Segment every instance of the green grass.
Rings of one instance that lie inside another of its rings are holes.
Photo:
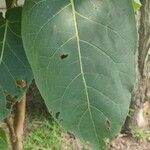
[[[34,119],[30,122],[28,122],[27,129],[27,131],[24,142],[24,150],[60,150],[61,148],[61,134],[63,131],[58,124],[54,121],[47,120],[42,118],[38,118],[40,119]]]
[[[150,131],[146,131],[142,129],[137,129],[139,128],[135,129],[132,129],[132,137],[139,140],[150,139]]]
[[[56,123],[52,117],[48,112],[44,102],[34,83],[35,82],[33,82],[29,89],[28,94],[27,108],[26,113],[25,134],[23,144],[24,145],[23,149],[26,150],[65,150],[72,150],[72,145],[69,140],[71,139],[67,137],[66,136],[66,132]]]

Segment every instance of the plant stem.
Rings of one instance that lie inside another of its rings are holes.
[[[17,5],[17,1],[19,0],[5,0],[6,4],[6,7],[7,9],[15,7]]]
[[[23,135],[24,129],[25,112],[26,111],[25,107],[26,109],[26,92],[21,99],[20,102],[17,102],[16,107],[14,121],[14,128],[16,136],[16,141],[13,146],[13,150],[21,150],[23,149],[22,142]]]
[[[14,118],[11,116],[5,119],[5,123],[6,123],[9,130],[9,133],[11,145],[12,150],[23,150],[23,146],[22,142],[24,129],[24,125],[26,106],[26,93],[25,93],[22,98],[21,98],[19,102],[16,103],[15,111],[14,114]]]
[[[7,125],[9,132],[9,136],[11,144],[11,148],[12,146],[16,141],[16,136],[14,128],[14,124],[13,126],[14,122],[14,121],[12,117],[13,116],[10,116],[4,120]]]

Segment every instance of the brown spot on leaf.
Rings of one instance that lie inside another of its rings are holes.
[[[26,87],[26,81],[24,80],[18,80],[17,82],[16,80],[17,88],[22,88]]]

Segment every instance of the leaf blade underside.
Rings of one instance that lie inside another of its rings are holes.
[[[91,142],[94,149],[103,148],[105,139],[112,139],[120,130],[124,122],[128,112],[131,93],[135,79],[135,62],[136,36],[136,32],[134,14],[132,8],[132,4],[129,0],[123,1],[120,0],[116,1],[104,0],[106,1],[92,0],[84,1],[86,0],[59,0],[53,1],[43,0],[41,1],[37,0],[33,2],[28,0],[26,1],[23,13],[23,20],[22,24],[23,28],[23,40],[27,56],[31,65],[36,82],[50,112],[52,112],[53,116],[59,112],[59,122],[68,130],[72,132],[83,141]]]

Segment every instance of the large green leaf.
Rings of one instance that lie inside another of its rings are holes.
[[[0,16],[0,121],[1,121],[7,116],[10,111],[11,105],[15,103],[16,99],[20,97],[23,94],[27,87],[30,82],[31,82],[32,76],[31,70],[25,55],[22,43],[21,32],[21,13],[22,9],[20,8],[16,8],[14,9],[10,9],[6,14],[6,18],[4,19],[1,13]],[[22,87],[19,86],[21,82],[22,82]],[[23,80],[27,83],[23,83],[22,79]],[[7,102],[6,100],[7,97]]]
[[[94,149],[102,149],[106,140],[114,138],[116,134],[120,131],[128,112],[132,88],[135,80],[135,60],[136,38],[136,30],[134,14],[131,0],[33,0],[35,1],[26,0],[23,13],[22,31],[25,50],[31,66],[36,82],[49,110],[59,121],[64,128],[70,131],[83,141],[91,143]]]

